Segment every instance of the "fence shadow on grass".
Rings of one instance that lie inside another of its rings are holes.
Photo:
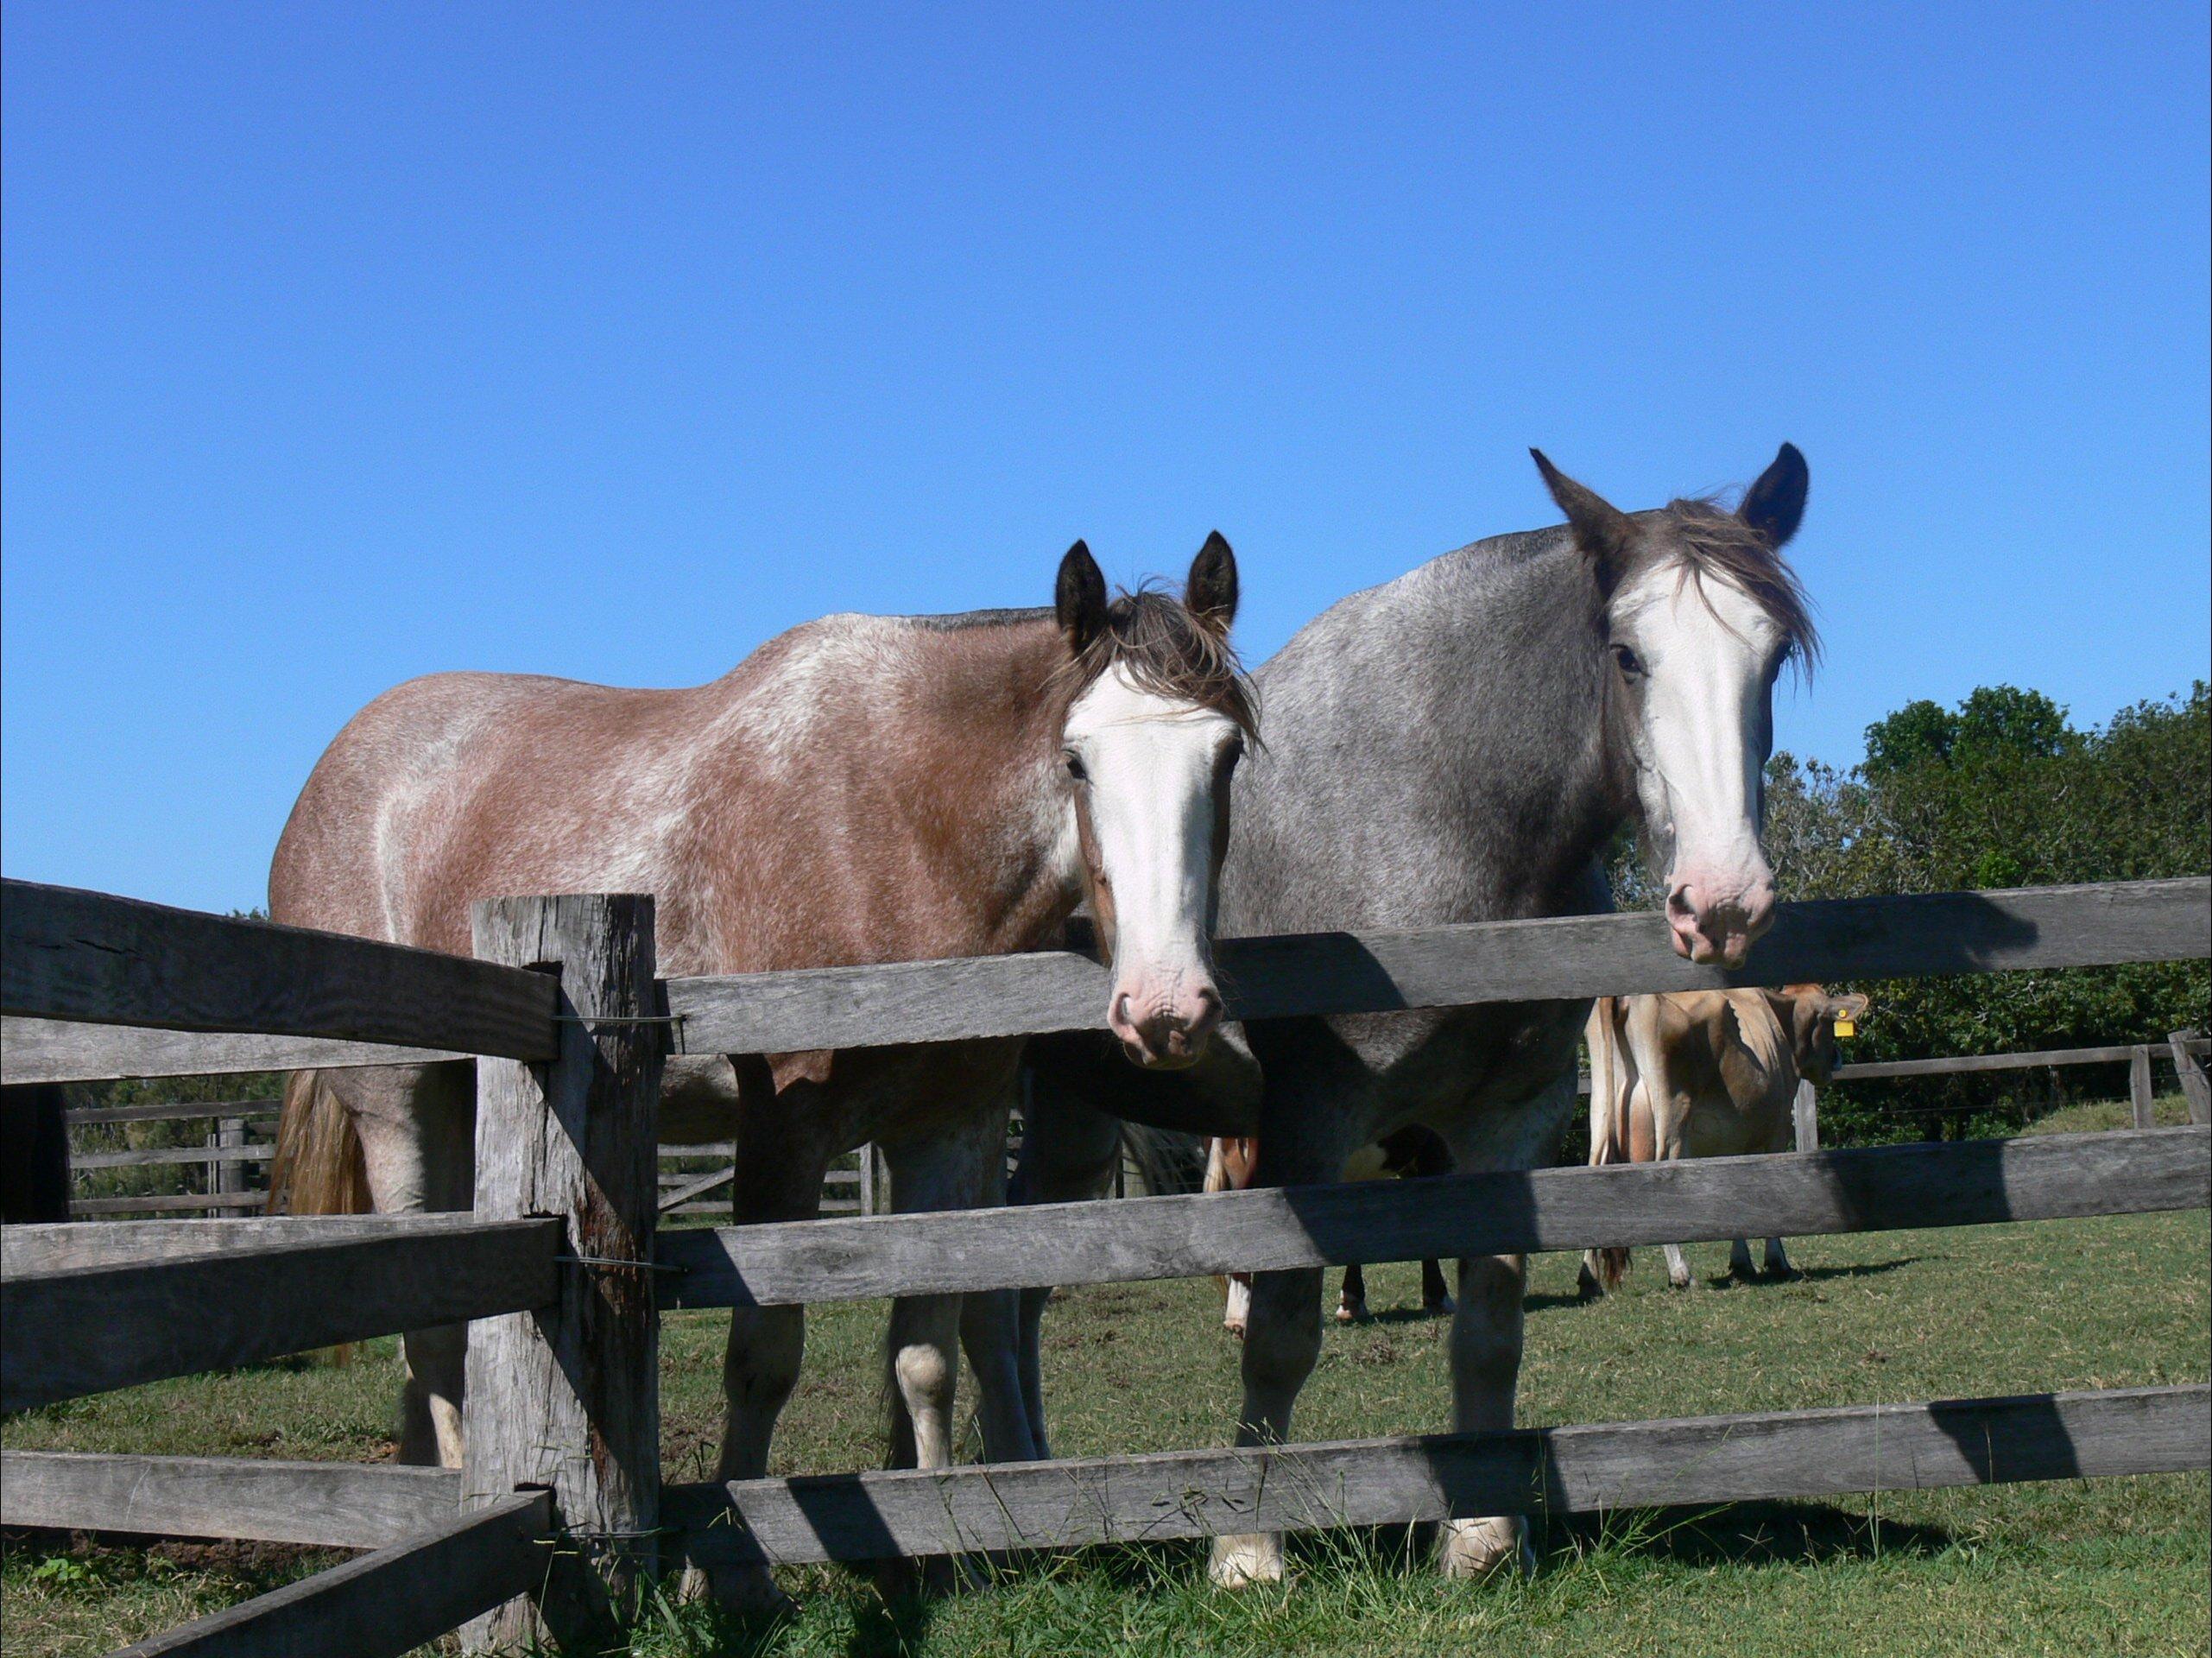
[[[1543,1528],[1547,1550],[1623,1553],[1697,1566],[1836,1562],[1906,1554],[1924,1557],[1940,1554],[1956,1545],[1956,1534],[1940,1526],[1897,1521],[1819,1501],[1762,1502],[1551,1516]]]

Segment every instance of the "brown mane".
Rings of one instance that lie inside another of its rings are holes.
[[[1679,560],[1683,581],[1697,585],[1702,599],[1703,577],[1710,573],[1738,586],[1784,632],[1785,654],[1808,679],[1823,651],[1805,592],[1793,570],[1759,530],[1713,497],[1675,499],[1664,508],[1636,515],[1645,533],[1637,540],[1646,564],[1670,557]]]
[[[1183,602],[1160,587],[1147,584],[1117,596],[1107,609],[1104,627],[1065,671],[1071,698],[1118,663],[1140,689],[1204,707],[1230,718],[1248,738],[1258,741],[1256,694],[1228,636],[1204,623]]]

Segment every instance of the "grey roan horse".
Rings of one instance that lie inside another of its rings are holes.
[[[1773,883],[1759,841],[1773,684],[1787,658],[1809,661],[1817,647],[1799,589],[1778,553],[1798,527],[1809,481],[1803,457],[1786,444],[1733,512],[1703,500],[1625,514],[1535,457],[1567,525],[1482,541],[1335,604],[1256,672],[1268,737],[1238,778],[1220,915],[1223,936],[1419,926],[1602,912],[1611,905],[1597,859],[1622,825],[1636,823],[1653,867],[1664,870],[1675,949],[1697,961],[1736,964],[1771,921]],[[1333,1182],[1359,1149],[1411,1123],[1435,1130],[1462,1170],[1522,1170],[1549,1160],[1571,1107],[1574,1047],[1589,1005],[1584,1001],[1257,1022],[1216,1043],[1206,1064],[1169,1078],[1103,1068],[1096,1040],[1082,1034],[1033,1041],[1026,1197],[1054,1201],[1095,1193],[1121,1117],[1207,1134],[1258,1136],[1255,1186]],[[1513,1256],[1462,1259],[1451,1347],[1457,1430],[1510,1427],[1521,1351],[1524,1260]],[[1321,1272],[1300,1269],[1256,1275],[1243,1357],[1240,1445],[1289,1440],[1292,1402],[1318,1356]],[[1527,1555],[1523,1524],[1510,1517],[1449,1522],[1439,1544],[1444,1571],[1468,1576]],[[1228,1585],[1281,1574],[1279,1539],[1220,1538],[1212,1573]],[[1036,1326],[1048,1291],[1021,1297],[1021,1364],[1037,1422]]]

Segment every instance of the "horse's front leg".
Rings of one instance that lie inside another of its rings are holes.
[[[1458,1303],[1450,1333],[1455,1432],[1473,1433],[1509,1430],[1514,1426],[1519,1373],[1523,1354],[1526,1256],[1507,1255],[1463,1256],[1459,1262]],[[1540,1163],[1575,1105],[1574,1079],[1571,1070],[1528,1100],[1469,1118],[1451,1138],[1455,1165],[1462,1170],[1520,1172]],[[1506,1566],[1532,1573],[1535,1563],[1525,1516],[1511,1515],[1447,1520],[1438,1530],[1438,1566],[1447,1578],[1479,1578]]]
[[[1243,1399],[1235,1444],[1241,1447],[1287,1441],[1296,1399],[1318,1358],[1322,1340],[1324,1271],[1313,1267],[1253,1274],[1242,1359]],[[1286,1110],[1264,1119],[1251,1188],[1324,1183],[1338,1179],[1350,1152],[1364,1141],[1341,1115],[1318,1108],[1296,1118]],[[1212,1583],[1228,1589],[1281,1579],[1284,1571],[1280,1535],[1255,1533],[1217,1536],[1211,1548],[1209,1572]]]
[[[1040,1076],[1033,1078],[1027,1110],[1014,1201],[1023,1205],[1091,1200],[1103,1196],[1122,1150],[1122,1122]],[[1032,1287],[1018,1292],[1018,1331],[1015,1345],[1021,1392],[1037,1459],[1051,1457],[1041,1383],[1041,1323],[1054,1291],[1049,1287]]]
[[[747,1102],[737,1111],[732,1205],[733,1219],[738,1225],[816,1218],[831,1142],[812,1083],[793,1083],[782,1097],[764,1102]],[[716,1478],[719,1483],[765,1477],[775,1426],[799,1376],[805,1342],[805,1307],[792,1305],[733,1307],[723,1370],[727,1418]],[[788,1603],[764,1565],[743,1563],[691,1567],[685,1575],[682,1592],[690,1597],[709,1592],[725,1607],[740,1611],[779,1609]]]
[[[1459,1261],[1458,1302],[1450,1334],[1455,1432],[1509,1431],[1514,1424],[1519,1370],[1523,1353],[1526,1259],[1522,1256],[1465,1256]],[[1507,1563],[1529,1566],[1526,1522],[1520,1515],[1447,1520],[1438,1535],[1438,1565],[1446,1577],[1482,1577]]]
[[[898,1297],[894,1302],[888,1349],[893,1414],[890,1466],[930,1468],[951,1466],[959,1338],[963,1329],[963,1296],[956,1294]],[[891,1206],[898,1214],[971,1208],[1003,1201],[1007,1106],[1002,1102],[957,1127],[881,1146],[890,1174]],[[977,1370],[980,1421],[988,1459],[1023,1461],[1033,1455],[1033,1441],[1025,1410],[1014,1348],[1014,1303],[1009,1294],[986,1294],[969,1327]]]

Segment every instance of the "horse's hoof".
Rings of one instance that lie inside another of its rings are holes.
[[[1341,1325],[1349,1325],[1367,1320],[1368,1314],[1364,1306],[1356,1307],[1341,1303],[1334,1313],[1335,1321]]]
[[[1213,1544],[1209,1564],[1209,1579],[1217,1588],[1237,1590],[1260,1584],[1280,1582],[1285,1575],[1280,1536],[1272,1534],[1218,1536]]]
[[[1225,1320],[1223,1326],[1226,1332],[1239,1340],[1243,1339],[1246,1334],[1246,1326],[1243,1322]]]
[[[1437,1300],[1425,1302],[1424,1311],[1431,1315],[1441,1317],[1455,1315],[1457,1309],[1456,1300],[1448,1294]]]
[[[686,1568],[679,1582],[678,1598],[686,1601],[710,1601],[731,1615],[752,1620],[796,1614],[796,1602],[777,1585],[766,1566],[747,1566],[703,1567],[694,1565]]]
[[[1507,1568],[1525,1578],[1533,1576],[1537,1560],[1524,1522],[1518,1516],[1445,1521],[1440,1529],[1438,1554],[1438,1570],[1448,1579],[1467,1580],[1484,1579]]]
[[[1585,1267],[1580,1272],[1577,1281],[1577,1294],[1582,1300],[1588,1301],[1602,1299],[1605,1292],[1596,1277]]]
[[[948,1556],[932,1556],[920,1558],[895,1558],[877,1561],[873,1575],[878,1595],[887,1602],[915,1596],[931,1599],[947,1598],[976,1585],[969,1576],[973,1566],[963,1559]]]

